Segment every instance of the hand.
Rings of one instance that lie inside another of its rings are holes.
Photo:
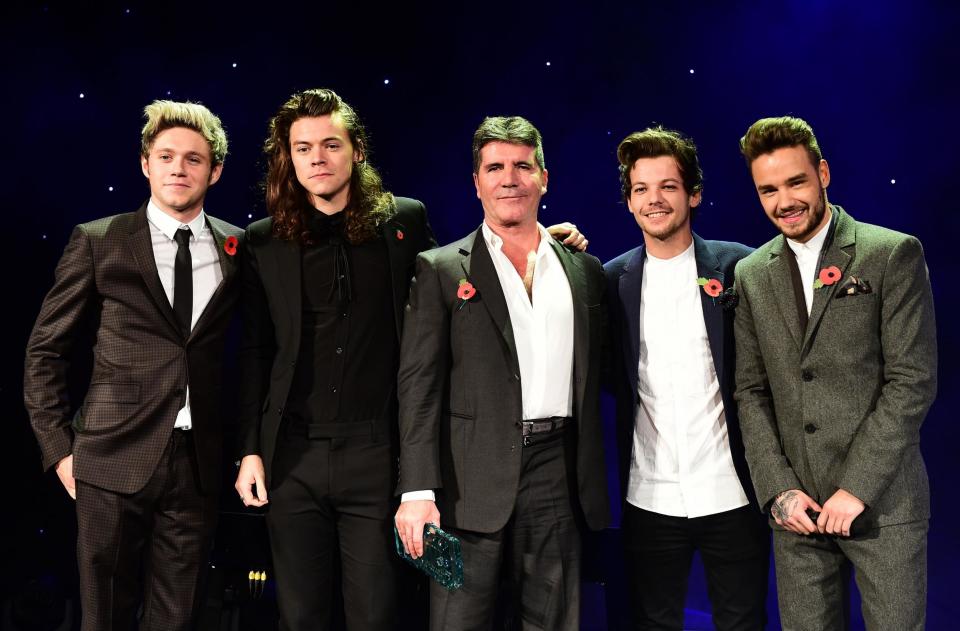
[[[235,486],[245,506],[253,506],[260,507],[266,505],[268,501],[263,461],[259,455],[247,455],[242,459]],[[255,485],[256,495],[251,491]]]
[[[62,484],[72,499],[76,500],[76,489],[75,480],[72,473],[73,459],[73,455],[71,454],[58,461],[55,470]]]
[[[777,524],[786,529],[797,534],[804,535],[812,534],[817,528],[807,515],[806,510],[811,507],[814,511],[821,511],[821,507],[811,498],[802,491],[794,489],[783,492],[777,496],[771,506],[771,513],[774,517]]]
[[[424,525],[428,523],[440,525],[440,516],[434,501],[426,500],[414,500],[406,502],[402,502],[395,516],[395,524],[406,552],[415,559],[423,556],[423,535]]]
[[[548,233],[554,238],[558,240],[562,240],[563,245],[574,247],[581,251],[586,251],[588,243],[588,239],[577,229],[576,225],[565,221],[564,223],[553,225],[547,228]]]
[[[817,522],[817,528],[820,533],[845,536],[849,536],[852,523],[865,509],[865,504],[855,496],[842,489],[838,489],[824,504]]]

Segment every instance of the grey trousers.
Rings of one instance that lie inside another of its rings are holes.
[[[783,631],[821,631],[844,630],[849,627],[849,605],[848,580],[852,570],[861,595],[862,611],[866,627],[869,631],[921,631],[925,628],[927,569],[927,543],[928,519],[882,527],[851,538],[813,535],[801,536],[788,531],[775,530],[773,539],[780,615]]]

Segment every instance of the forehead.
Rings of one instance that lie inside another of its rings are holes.
[[[535,157],[536,151],[534,147],[521,144],[516,144],[499,141],[496,141],[485,144],[480,151],[480,164],[501,163],[528,162],[532,164],[536,163]]]
[[[657,182],[669,179],[674,179],[682,182],[682,174],[675,158],[669,155],[640,158],[636,160],[630,170],[630,174],[631,182]]]
[[[816,176],[816,170],[811,162],[809,155],[803,146],[799,146],[783,147],[757,157],[751,164],[751,172],[756,183],[771,183],[781,180],[788,179],[800,174],[804,174]]]
[[[212,153],[209,142],[198,131],[184,127],[172,127],[161,132],[155,137],[151,147],[151,151],[166,150],[172,150],[185,153],[199,153],[209,157]]]
[[[317,117],[302,117],[293,122],[290,129],[290,142],[313,141],[326,138],[335,138],[348,139],[348,132],[338,111],[334,113]]]

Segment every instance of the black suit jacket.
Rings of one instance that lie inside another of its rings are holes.
[[[302,303],[300,242],[280,240],[272,235],[273,219],[267,218],[253,223],[247,228],[248,256],[244,258],[242,309],[244,323],[240,353],[241,369],[240,416],[240,456],[258,455],[262,457],[269,481],[280,423],[290,390],[300,349]],[[397,197],[395,215],[383,224],[381,237],[387,246],[391,272],[396,331],[399,340],[403,323],[403,310],[406,303],[417,254],[436,245],[423,204],[415,199]]]
[[[611,383],[616,402],[618,467],[622,493],[626,491],[631,460],[636,406],[638,402],[638,374],[640,343],[640,310],[643,267],[647,257],[645,247],[641,245],[604,264],[608,285],[613,372]],[[740,482],[751,501],[755,503],[752,483],[749,476],[734,398],[735,384],[735,349],[733,332],[734,310],[723,308],[718,300],[701,291],[701,304],[711,351],[723,401],[731,451]],[[740,243],[704,240],[693,234],[698,277],[719,280],[725,289],[732,286],[736,263],[753,251]]]
[[[520,474],[522,406],[519,363],[506,301],[492,260],[480,230],[445,247],[421,254],[405,320],[399,381],[401,454],[398,493],[435,488],[442,523],[477,532],[493,532],[503,528],[513,511]],[[583,253],[572,253],[552,242],[569,280],[574,308],[574,410],[577,432],[576,466],[579,502],[588,525],[596,530],[605,526],[609,519],[599,404],[599,376],[604,313],[604,280],[598,259]],[[461,278],[473,283],[477,294],[461,307],[457,291]]]
[[[144,204],[138,211],[104,218],[76,227],[58,265],[54,284],[44,301],[27,346],[24,379],[25,403],[42,452],[44,469],[72,453],[74,478],[114,492],[131,493],[142,489],[152,475],[168,441],[189,382],[194,443],[199,465],[199,481],[204,492],[211,493],[219,489],[222,442],[220,403],[224,337],[238,293],[238,259],[243,258],[242,230],[208,215],[206,219],[215,239],[223,278],[189,336],[185,340],[159,278]],[[67,378],[73,345],[88,316],[98,323],[92,374],[84,402],[70,422],[73,407],[67,394]],[[229,235],[240,239],[235,256],[227,254],[223,245]]]

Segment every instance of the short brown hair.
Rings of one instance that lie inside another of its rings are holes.
[[[545,169],[544,155],[541,135],[538,129],[528,120],[519,116],[512,116],[506,117],[486,117],[474,133],[472,146],[473,160],[473,172],[478,174],[480,163],[480,150],[487,144],[493,142],[505,142],[510,144],[527,146],[535,149],[535,159],[541,170]]]
[[[698,159],[696,146],[692,140],[677,131],[666,129],[659,125],[629,135],[618,145],[617,154],[622,192],[624,202],[629,200],[631,187],[630,172],[636,161],[642,158],[653,158],[663,156],[670,156],[674,158],[681,173],[684,188],[688,195],[692,195],[703,190],[703,174]]]
[[[177,127],[188,128],[201,134],[210,146],[212,165],[224,164],[228,146],[226,135],[219,118],[206,107],[199,103],[164,100],[156,100],[144,108],[145,123],[141,132],[141,155],[147,157],[157,136],[165,130]]]
[[[812,128],[804,119],[787,116],[760,119],[751,125],[744,136],[740,140],[740,149],[749,168],[758,157],[784,147],[803,146],[807,152],[812,164],[816,170],[822,158],[822,154]]]

